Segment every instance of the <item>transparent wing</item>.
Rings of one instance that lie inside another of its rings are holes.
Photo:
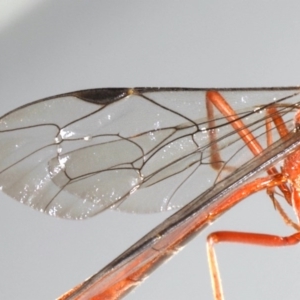
[[[80,219],[92,216],[108,208],[137,213],[156,212],[179,208],[247,162],[253,155],[237,133],[221,113],[216,112],[215,127],[209,128],[205,103],[206,90],[193,89],[151,88],[137,88],[135,89],[101,89],[82,91],[61,95],[37,101],[17,109],[3,116],[0,120],[0,184],[3,191],[13,198],[36,209],[58,217]],[[299,90],[295,88],[284,88],[280,89],[262,89],[218,90],[231,105],[263,147],[266,147],[266,105],[276,105],[288,128],[293,129],[293,117],[296,104],[300,101]],[[211,134],[214,133],[221,157],[218,170],[212,167],[211,158],[214,148],[211,143]],[[278,140],[279,136],[274,127],[273,140]]]

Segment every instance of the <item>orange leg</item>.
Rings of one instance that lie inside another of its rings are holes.
[[[218,91],[208,91],[206,95],[206,103],[209,128],[217,127],[214,120],[214,106],[225,116],[227,120],[237,132],[250,150],[255,156],[260,154],[263,150],[263,148],[247,127],[232,108]],[[274,124],[281,138],[284,138],[288,131],[283,120],[279,114],[275,106],[271,106],[267,108],[266,130],[267,128],[267,144],[268,146],[272,144],[271,125],[271,119]],[[222,168],[223,164],[220,155],[215,131],[212,130],[210,135],[211,149],[211,164],[214,169],[219,170]],[[289,189],[285,184],[281,184],[279,188],[283,194],[287,202],[291,205],[291,193]],[[267,171],[269,175],[279,174],[275,167],[272,167]],[[268,190],[268,194],[272,194],[272,192]]]
[[[270,146],[273,142],[271,131],[272,129],[272,123],[274,123],[278,132],[280,136],[283,140],[288,133],[288,131],[281,116],[279,115],[277,110],[275,106],[271,106],[267,108],[267,113],[268,117],[266,120],[267,145],[268,146]],[[284,197],[289,204],[290,205],[292,205],[291,200],[291,192],[289,188],[285,185],[283,184],[279,187],[282,192],[284,196]],[[279,204],[275,198],[274,195],[274,189],[269,189],[268,188],[267,193],[273,202],[274,206],[277,210]],[[282,213],[280,211],[283,209],[279,209],[280,215],[281,215],[287,224],[286,219]]]
[[[214,113],[214,106],[225,116],[227,120],[237,132],[255,156],[263,151],[262,146],[258,142],[250,131],[245,125],[232,108],[222,96],[216,91],[208,91],[206,95],[206,103],[209,127],[212,128],[216,127]],[[216,134],[213,130],[210,135],[211,147],[211,160],[213,168],[218,169],[221,167],[215,162],[221,161],[219,150],[218,146],[216,142]]]
[[[293,245],[299,243],[300,239],[299,225],[294,223],[290,219],[285,213],[276,199],[274,195],[274,187],[266,187],[268,194],[272,200],[275,207],[285,222],[296,229],[297,233],[291,236],[282,238],[277,236],[256,233],[234,232],[216,232],[209,235],[207,239],[207,243],[208,259],[214,295],[216,300],[223,300],[223,295],[221,281],[214,248],[214,244],[221,242],[233,242],[269,246],[284,246]],[[213,110],[215,106],[227,119],[253,154],[258,155],[263,151],[262,147],[254,136],[221,95],[215,91],[207,91],[206,101],[209,127],[213,128],[216,127],[214,114]],[[272,124],[274,124],[281,138],[284,138],[288,132],[283,120],[277,110],[275,106],[269,106],[266,110],[267,114],[266,123],[266,130],[267,146],[270,146],[273,142],[271,131],[272,131]],[[217,170],[222,169],[222,159],[220,157],[216,134],[213,130],[210,135],[211,149],[211,159],[212,167]],[[291,191],[286,185],[284,179],[277,185],[283,194],[287,202],[291,205]],[[279,175],[276,168],[272,167],[267,171],[269,175]]]
[[[223,300],[223,295],[220,277],[217,261],[214,249],[214,245],[221,242],[240,243],[253,245],[273,247],[277,247],[290,246],[300,243],[300,232],[296,232],[295,234],[285,237],[282,237],[273,235],[254,233],[239,232],[223,231],[219,231],[210,234],[207,239],[207,246],[208,258],[213,289],[215,300]]]
[[[213,291],[215,300],[224,300],[223,295],[221,281],[214,248],[214,244],[221,242],[238,242],[243,243],[274,246],[281,242],[279,237],[270,238],[268,243],[268,235],[241,232],[237,233],[225,232],[214,232],[209,235],[207,239],[207,246],[209,267]],[[268,189],[272,187],[281,185],[287,181],[287,178],[281,174],[277,174],[270,177],[257,179],[243,186],[228,197],[227,201],[223,203],[223,206],[219,206],[216,211],[211,213],[210,216],[211,220],[214,220],[214,215],[217,215],[223,211],[225,211],[246,197],[253,193],[264,189]],[[285,240],[289,241],[293,241],[292,237]],[[300,238],[300,232],[296,236]],[[294,244],[291,242],[287,243],[290,244]]]

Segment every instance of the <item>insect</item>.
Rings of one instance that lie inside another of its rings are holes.
[[[118,299],[135,287],[155,268],[171,256],[191,238],[227,210],[250,194],[266,188],[269,195],[284,221],[299,231],[299,226],[291,221],[281,208],[278,198],[283,197],[296,211],[299,217],[299,206],[294,193],[295,183],[286,175],[292,168],[285,162],[282,167],[286,174],[281,174],[274,164],[292,157],[295,162],[300,140],[300,133],[294,120],[300,103],[300,88],[256,89],[204,89],[146,88],[125,89],[120,88],[79,91],[43,99],[21,107],[3,116],[0,120],[0,139],[1,147],[0,184],[3,192],[22,203],[53,216],[71,219],[84,219],[95,215],[108,208],[133,213],[150,213],[182,208],[153,230],[94,276],[59,298],[64,299]],[[266,235],[225,232],[210,235],[208,242],[208,251],[215,299],[222,299],[223,295],[213,248],[214,242],[223,241],[262,243],[270,246],[277,239]],[[233,109],[227,104],[226,100],[232,104]]]

